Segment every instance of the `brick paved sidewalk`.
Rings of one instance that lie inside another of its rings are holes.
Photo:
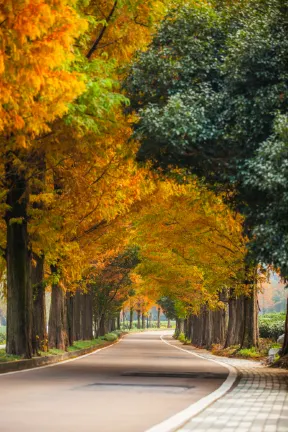
[[[190,347],[189,351],[195,351],[198,355],[225,363],[229,364],[237,369],[240,377],[238,383],[226,395],[219,399],[179,429],[179,432],[215,432],[219,431],[224,432],[288,432],[288,370],[267,368],[256,362],[247,360],[223,358],[213,355],[204,350],[197,350]]]

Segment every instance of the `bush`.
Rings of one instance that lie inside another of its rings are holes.
[[[114,341],[118,339],[118,334],[113,332],[106,334],[104,337],[105,340],[108,341]]]
[[[180,334],[179,329],[176,328],[174,333],[173,336],[174,339],[178,339],[178,338]]]
[[[276,341],[280,335],[281,336],[284,332],[285,320],[285,313],[270,313],[263,315],[259,316],[259,334],[261,338],[268,338]]]
[[[249,348],[242,349],[237,352],[237,357],[249,358],[253,358],[256,359],[261,357],[261,353],[256,349],[258,348],[253,347],[248,349]]]
[[[2,333],[0,333],[0,344],[4,344],[6,341],[6,335]]]
[[[184,333],[180,333],[178,337],[178,340],[183,343],[186,341],[186,338]]]

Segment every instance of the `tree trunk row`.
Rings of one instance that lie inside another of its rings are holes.
[[[48,338],[49,342],[49,347],[64,350],[76,340],[89,340],[93,339],[93,322],[92,297],[90,293],[81,293],[77,289],[76,293],[66,292],[57,284],[52,285],[51,304],[49,319],[49,334]]]
[[[186,337],[195,346],[210,348],[214,344],[218,344],[227,347],[239,344],[241,348],[250,348],[258,345],[258,312],[257,293],[255,288],[250,296],[244,296],[235,297],[233,291],[230,292],[230,296],[228,304],[228,312],[226,308],[213,311],[209,310],[207,306],[202,306],[199,315],[191,315],[186,318],[182,324],[182,329],[180,329],[180,323],[178,323],[179,333],[184,332]]]

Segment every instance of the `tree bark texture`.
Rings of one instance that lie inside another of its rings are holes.
[[[80,340],[82,335],[81,332],[81,294],[79,289],[75,291],[74,308],[74,340]]]
[[[142,329],[145,329],[145,316],[146,315],[142,314]]]
[[[224,345],[225,340],[226,320],[226,310],[224,309],[218,309],[220,310],[213,311],[212,314],[212,343],[215,344]]]
[[[137,329],[140,329],[141,327],[141,312],[139,308],[137,311]]]
[[[117,330],[121,330],[121,322],[120,311],[117,316]],[[123,317],[125,316],[124,314],[124,310],[123,313]],[[124,326],[123,327],[124,329]]]
[[[162,308],[158,307],[157,312],[157,328],[160,328],[160,319],[161,309]]]
[[[129,323],[129,329],[131,330],[133,327],[133,316],[134,312],[133,308],[130,308],[130,312]]]
[[[33,334],[32,341],[33,353],[37,353],[40,351],[48,351],[48,338],[47,331],[46,310],[45,291],[44,278],[44,256],[38,256],[33,253],[33,262],[31,268],[31,274],[33,293]]]
[[[6,164],[5,168],[6,180],[6,185],[8,190],[6,203],[9,207],[5,215],[7,238],[6,254],[7,266],[7,343],[6,350],[8,354],[20,355],[28,358],[32,358],[32,333],[33,305],[31,275],[31,254],[28,236],[27,222],[28,189],[24,174],[17,171],[12,162]]]
[[[89,293],[82,294],[80,295],[81,301],[81,317],[80,322],[82,332],[81,333],[81,339],[85,340],[89,340],[93,339],[93,314],[92,295],[88,292]]]
[[[67,319],[66,302],[66,298],[64,290],[60,287],[58,283],[52,285],[51,303],[49,319],[49,331],[48,338],[49,348],[56,348],[62,350],[66,350],[68,345],[67,328]],[[56,273],[57,269],[53,266],[51,271]]]
[[[225,343],[225,348],[232,346],[241,344],[242,339],[244,330],[244,296],[235,297],[233,290],[230,290],[230,294],[228,308],[228,325]]]
[[[66,300],[67,320],[67,330],[68,344],[69,346],[73,345],[73,344],[75,340],[75,294],[72,293],[68,291],[66,293]]]
[[[252,291],[250,296],[244,296],[244,326],[242,338],[241,343],[241,348],[250,348],[254,346],[258,346],[259,342],[258,321],[258,312],[257,291],[257,287],[254,287]]]

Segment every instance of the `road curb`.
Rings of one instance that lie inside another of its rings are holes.
[[[97,351],[99,351],[109,347],[119,342],[122,338],[122,336],[115,341],[109,342],[96,346],[79,350],[56,355],[45,356],[37,358],[18,360],[0,364],[0,377],[2,375],[20,372],[23,371],[36,369],[45,367],[46,366],[51,366],[69,361],[92,354]]]
[[[230,391],[238,377],[238,372],[236,368],[223,362],[212,359],[208,359],[201,355],[176,346],[171,344],[163,339],[163,335],[160,338],[162,342],[174,348],[185,352],[196,357],[211,361],[220,365],[228,369],[229,373],[226,379],[222,385],[217,389],[213,392],[198,401],[182,411],[162,422],[145,431],[146,432],[174,432],[213,403]]]

